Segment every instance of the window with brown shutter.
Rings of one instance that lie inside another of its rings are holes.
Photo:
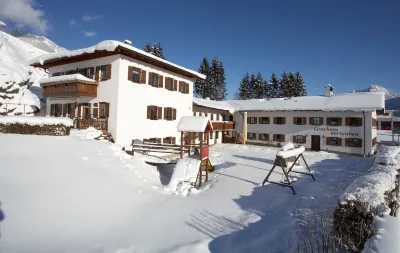
[[[219,121],[220,119],[220,115],[218,114],[215,116],[217,117],[216,120]]]
[[[256,133],[248,132],[247,135],[248,139],[251,140],[256,140]]]
[[[312,125],[323,125],[323,117],[310,117],[309,120],[309,124]]]
[[[293,143],[303,144],[306,143],[306,136],[298,135],[294,135],[293,138]]]
[[[106,65],[107,70],[106,75],[106,79],[109,80],[111,79],[112,67],[112,66],[113,65],[110,64]]]
[[[246,123],[251,124],[257,124],[257,117],[248,117],[248,122]]]
[[[285,135],[279,134],[274,134],[273,137],[273,141],[280,142],[284,142],[285,140]]]
[[[184,93],[185,93],[185,86],[184,88],[185,84],[185,83],[181,81],[179,83],[179,92]]]
[[[158,75],[158,88],[163,88],[163,78],[165,78],[161,75]]]
[[[174,80],[172,78],[168,77],[166,77],[165,80],[165,89],[172,91],[173,91],[174,85]]]
[[[153,120],[157,120],[162,118],[162,107],[152,106],[147,106],[147,119]]]
[[[173,90],[176,91],[177,91],[177,88],[178,82],[179,81],[175,80],[173,82]]]
[[[149,75],[149,85],[153,86],[154,87],[159,87],[159,79],[158,74],[150,72]]]
[[[140,70],[140,84],[146,84],[146,78],[147,72],[144,70]]]
[[[176,119],[177,110],[176,109],[172,109],[173,120],[177,120]]]
[[[214,118],[214,114],[211,113],[210,118],[211,122]]]
[[[262,141],[268,141],[269,139],[269,134],[263,133],[259,133],[259,138],[258,139]]]
[[[157,119],[162,119],[162,107],[157,107]]]
[[[165,113],[164,118],[164,119],[169,120],[173,120],[173,108],[172,108],[166,107],[168,108],[164,108],[164,115]]]
[[[362,139],[358,138],[346,138],[345,141],[345,146],[350,147],[362,147]]]
[[[338,146],[342,146],[342,139],[338,137],[326,137],[326,145]]]
[[[128,80],[129,80],[136,83],[140,83],[141,73],[141,69],[130,66],[128,68]]]
[[[67,107],[68,105],[67,104],[63,104],[63,117],[66,117],[67,111]]]
[[[296,125],[305,125],[306,123],[306,119],[308,118],[304,117],[293,117],[293,124]]]
[[[189,94],[189,84],[187,83],[185,83],[185,93],[188,94]]]
[[[95,79],[93,80],[99,81],[100,79],[100,66],[96,66]]]
[[[328,117],[327,120],[327,125],[334,126],[342,126],[342,118],[336,117]]]
[[[55,116],[55,104],[51,104],[50,109],[50,116]]]
[[[348,126],[353,126],[355,127],[362,126],[362,118],[356,117],[346,117],[345,120],[345,125]]]
[[[287,124],[286,123],[285,117],[274,117],[274,124],[281,125]]]

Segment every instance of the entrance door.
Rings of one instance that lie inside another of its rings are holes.
[[[311,146],[311,150],[319,151],[320,149],[320,136],[318,135],[312,135]]]

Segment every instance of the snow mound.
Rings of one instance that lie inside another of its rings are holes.
[[[92,127],[89,127],[89,128],[82,130],[74,130],[76,136],[77,136],[82,139],[94,139],[98,137],[102,134],[102,131],[100,130],[98,130]]]
[[[80,74],[69,74],[71,75],[53,76],[55,77],[44,78],[39,81],[42,87],[43,86],[46,84],[63,83],[67,83],[75,81],[82,81],[95,83],[96,81],[92,79],[86,77]]]
[[[44,125],[48,125],[63,124],[63,125],[72,127],[73,123],[72,119],[68,118],[60,117],[35,117],[15,116],[0,116],[0,124],[25,124],[33,126],[36,125],[42,126]]]
[[[361,203],[366,210],[378,215],[388,214],[390,210],[386,204],[385,197],[385,192],[390,191],[394,188],[397,172],[400,167],[400,158],[398,155],[400,152],[400,147],[387,147],[381,146],[376,160],[376,164],[371,167],[366,174],[356,179],[345,191],[340,198],[340,202],[343,204],[354,201]],[[392,155],[397,154],[393,161],[387,157]]]
[[[169,192],[179,195],[188,196],[191,192],[195,193],[199,192],[192,186],[195,184],[201,161],[197,159],[187,158],[183,159],[179,159],[175,167],[169,183],[166,189]]]
[[[9,115],[18,114],[30,114],[32,115],[40,109],[43,101],[42,92],[38,82],[41,78],[49,76],[43,69],[34,68],[28,65],[27,61],[34,57],[45,54],[47,53],[28,44],[10,35],[0,31],[0,113],[5,113],[6,111]]]
[[[375,216],[374,219],[374,226],[377,232],[365,243],[363,253],[396,253],[400,252],[400,242],[398,238],[400,231],[400,219],[388,215],[383,217]]]

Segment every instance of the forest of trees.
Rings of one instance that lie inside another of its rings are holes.
[[[244,100],[247,99],[251,99],[291,97],[306,96],[307,92],[305,83],[301,73],[299,72],[283,72],[279,79],[274,72],[269,79],[265,80],[261,74],[262,73],[252,74],[247,72],[242,78],[238,88],[234,95],[234,99]],[[194,85],[194,96],[201,98],[209,98],[212,100],[225,100],[227,96],[226,80],[224,67],[222,61],[215,57],[214,57],[210,63],[206,57],[204,57],[200,65],[198,72],[207,76],[205,80],[197,80]],[[163,48],[160,42],[158,43],[147,43],[144,49],[144,51],[164,59]]]
[[[222,61],[219,61],[218,58],[213,58],[210,64],[208,60],[205,56],[200,64],[199,73],[206,75],[206,80],[197,80],[194,85],[194,96],[202,98],[209,98],[212,100],[225,100],[227,95],[225,72],[224,67]]]
[[[305,83],[302,76],[300,72],[295,73],[291,72],[290,73],[284,72],[279,79],[273,72],[269,80],[265,80],[260,73],[256,74],[258,75],[246,73],[242,78],[240,84],[237,91],[234,96],[234,99],[244,100],[247,99],[274,98],[306,96],[307,94]]]

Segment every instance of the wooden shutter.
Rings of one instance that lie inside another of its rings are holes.
[[[345,126],[350,126],[351,118],[347,117],[345,119]]]
[[[100,79],[100,66],[96,66],[96,67],[95,79],[93,80],[99,81]]]
[[[297,117],[293,117],[293,124],[296,125],[297,123]]]
[[[363,123],[362,118],[358,118],[357,123],[358,123],[357,126],[363,126]],[[373,119],[373,120],[377,121],[374,119]],[[375,125],[376,127],[376,122]]]
[[[189,84],[187,83],[185,84],[186,88],[186,94],[189,94]]]
[[[303,117],[303,125],[306,125],[307,123],[307,117]]]
[[[345,146],[347,147],[351,146],[351,139],[349,138],[345,138]]]
[[[111,69],[112,65],[111,64],[107,64],[109,65],[106,65],[106,70],[107,68],[106,73],[107,71],[106,75],[107,74],[106,78],[107,80],[111,79],[111,75],[112,67]]]
[[[99,108],[97,107],[93,109],[93,118],[99,118]]]
[[[258,135],[258,140],[262,140],[262,134],[260,132]]]
[[[167,137],[166,137],[164,139],[163,137],[163,142],[165,145],[168,141],[167,142]]]
[[[66,117],[68,104],[63,104],[63,117]]]
[[[50,116],[54,116],[55,114],[55,104],[51,104],[50,109]]]
[[[158,88],[163,88],[163,77],[164,76],[160,75],[158,77]]]
[[[162,119],[162,107],[157,107],[157,119]]]
[[[151,72],[149,72],[149,76],[148,85],[152,85],[152,79],[153,73]]]
[[[293,143],[297,143],[297,136],[295,135],[293,135]]]
[[[140,70],[140,83],[142,84],[146,84],[146,71],[144,70]]]
[[[338,126],[342,126],[342,118],[338,118]]]
[[[176,120],[176,109],[172,109],[172,116],[173,120]]]
[[[176,137],[172,137],[172,144],[176,144]]]
[[[156,141],[157,143],[161,143],[161,138],[157,138]]]
[[[331,125],[331,118],[327,118],[326,120],[326,124],[329,125]]]
[[[261,118],[260,116],[258,120],[261,125],[263,123],[262,118],[262,116]]]
[[[320,125],[324,125],[324,118],[322,117],[320,117]]]
[[[314,117],[309,117],[309,123],[310,125],[314,125]]]
[[[338,138],[338,146],[342,146],[342,138]]]
[[[109,118],[110,104],[111,103],[105,103],[105,117],[108,118]]]
[[[62,104],[57,104],[57,108],[58,116],[61,117],[62,115]]]
[[[152,106],[147,106],[147,119],[151,119],[151,112]]]
[[[164,120],[167,120],[167,112],[168,108],[166,107],[164,107]]]
[[[212,112],[210,115],[210,120],[212,121],[214,117],[214,114]]]
[[[176,91],[177,91],[177,85],[178,81],[176,80],[174,80],[173,83],[173,90]]]
[[[281,117],[283,118],[282,123],[282,124],[286,124],[286,117]]]
[[[74,118],[75,116],[75,104],[73,103],[71,103],[70,106],[71,109],[70,118]]]
[[[220,115],[218,114],[216,114],[216,120],[219,121],[220,117]]]
[[[330,137],[326,137],[326,145],[330,145]]]
[[[128,79],[129,81],[133,81],[133,72],[134,68],[132,66],[128,66]]]
[[[278,139],[276,134],[274,134],[273,137],[273,141],[277,141],[277,139]]]
[[[362,147],[362,139],[358,139],[357,142],[357,147]]]
[[[273,117],[273,124],[277,124],[277,117]]]
[[[78,117],[82,117],[82,103],[79,103],[78,106]]]

